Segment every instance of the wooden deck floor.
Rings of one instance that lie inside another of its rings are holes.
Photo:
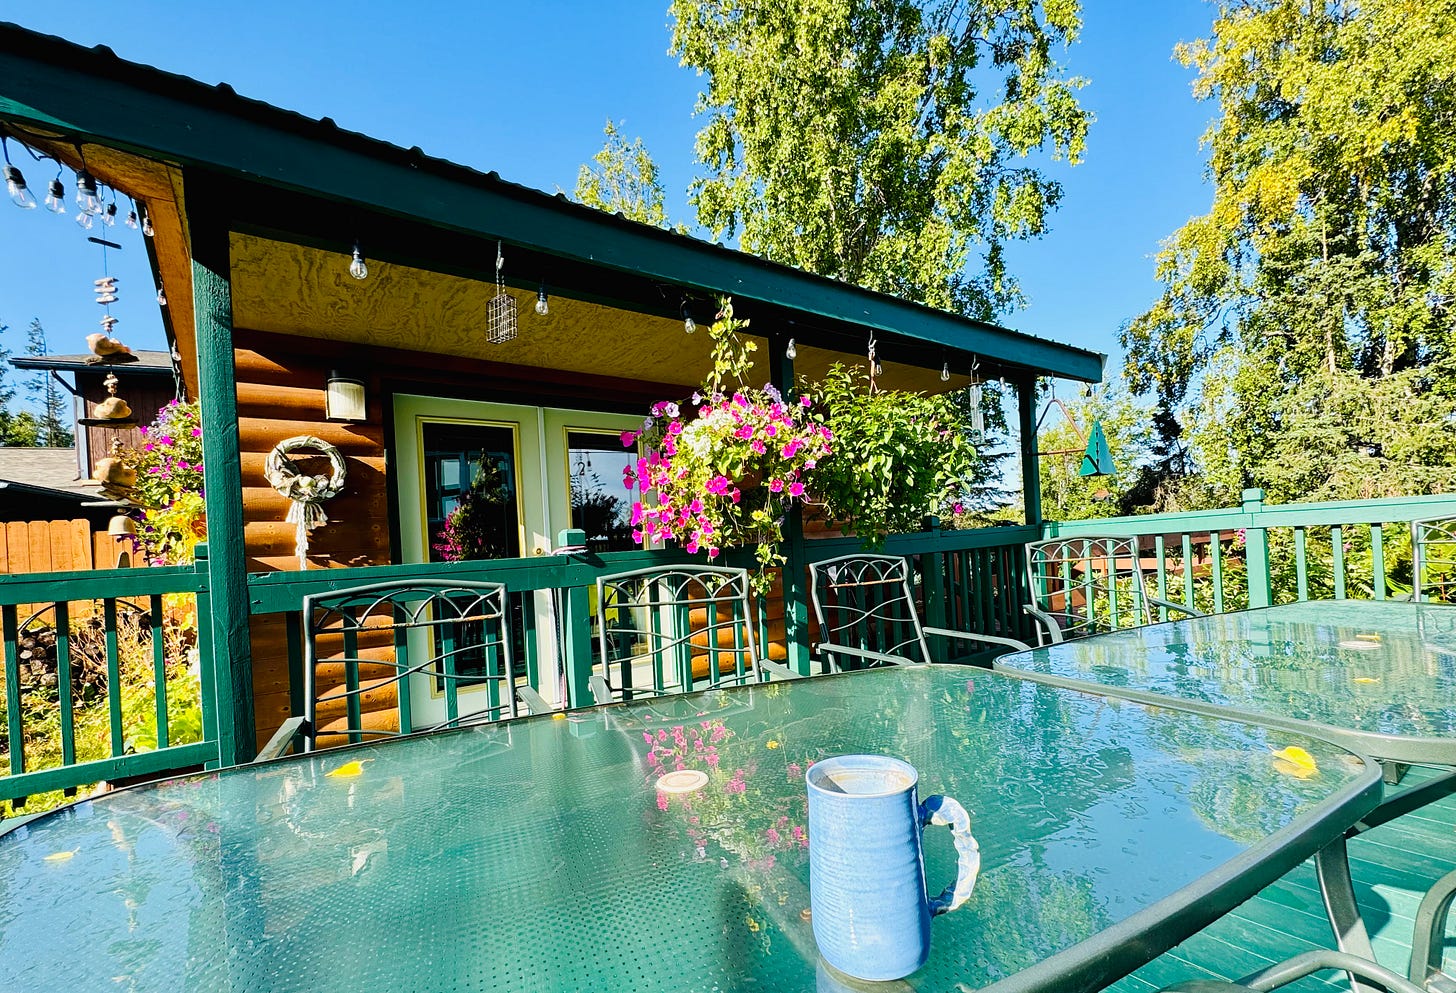
[[[1197,978],[1233,979],[1315,947],[1333,947],[1332,933],[1323,909],[1312,863],[1308,863],[1186,942],[1108,989],[1117,993],[1145,993],[1175,982]],[[1450,797],[1354,838],[1348,845],[1355,888],[1380,964],[1403,976],[1407,973],[1414,916],[1421,897],[1433,882],[1456,867],[1456,797]],[[1286,988],[1301,993],[1326,993],[1349,988],[1342,973],[1325,973]],[[1428,769],[1411,769],[1400,788],[1418,784],[1436,774]],[[1456,966],[1456,938],[1447,937],[1447,972]]]

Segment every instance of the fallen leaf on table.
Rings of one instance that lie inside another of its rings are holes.
[[[49,862],[62,862],[70,860],[76,853],[77,850],[62,851],[51,854],[44,857],[44,861]]]
[[[1274,768],[1280,773],[1300,779],[1308,779],[1318,774],[1318,767],[1314,757],[1300,746],[1289,746],[1281,750],[1273,752]]]
[[[327,773],[327,777],[346,778],[359,776],[362,772],[364,763],[373,759],[365,759],[363,760],[353,760]]]

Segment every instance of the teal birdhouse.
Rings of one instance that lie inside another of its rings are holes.
[[[1079,476],[1097,476],[1110,475],[1115,472],[1115,467],[1105,434],[1099,421],[1095,421],[1092,425],[1079,471]]]

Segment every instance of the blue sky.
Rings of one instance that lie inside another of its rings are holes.
[[[667,3],[555,0],[527,3],[283,3],[267,0],[224,8],[213,4],[121,1],[96,16],[78,16],[74,5],[29,5],[0,15],[83,44],[107,44],[120,56],[213,83],[227,81],[240,93],[390,141],[500,174],[509,180],[549,191],[572,189],[579,166],[600,148],[605,119],[622,120],[625,134],[642,136],[660,167],[674,221],[692,219],[685,192],[693,176],[694,100],[701,81],[668,55]],[[1073,72],[1091,80],[1080,97],[1097,116],[1081,166],[1050,165],[1066,196],[1042,240],[1013,246],[1007,255],[1030,303],[1004,320],[1011,327],[1107,352],[1114,374],[1118,360],[1117,328],[1157,298],[1152,256],[1162,239],[1209,204],[1199,140],[1214,110],[1191,99],[1191,73],[1171,58],[1174,44],[1207,34],[1214,10],[1202,0],[1084,0],[1082,39],[1061,56]],[[100,316],[90,285],[102,273],[100,251],[71,220],[0,203],[0,319],[11,326],[1,341],[18,354],[29,319],[41,318],[55,351],[80,351]],[[118,336],[135,347],[162,347],[160,324],[139,235],[117,227],[124,250],[109,257],[110,272],[121,277]],[[41,195],[49,175],[12,145],[11,157]]]

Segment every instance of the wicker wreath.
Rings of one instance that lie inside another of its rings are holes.
[[[302,569],[307,567],[307,532],[325,523],[328,519],[320,504],[342,492],[346,478],[346,462],[337,448],[313,436],[304,435],[282,440],[268,454],[265,466],[265,477],[280,494],[293,501],[285,520],[297,525],[295,548]],[[311,448],[329,459],[331,470],[328,476],[303,474],[287,457],[288,453]]]

